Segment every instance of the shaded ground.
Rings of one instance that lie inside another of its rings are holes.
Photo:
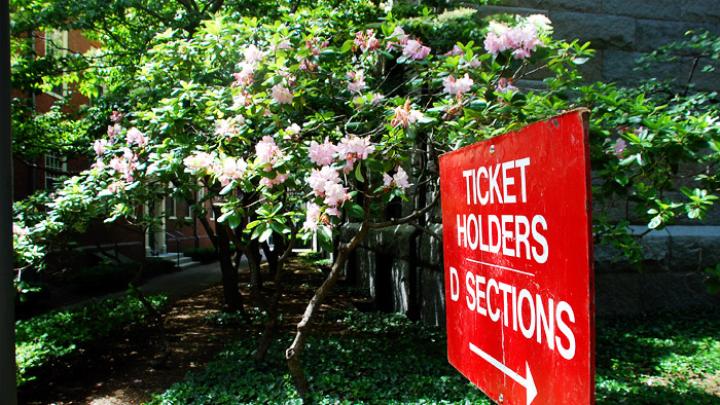
[[[152,394],[161,392],[176,382],[182,380],[188,371],[201,368],[225,346],[241,337],[254,343],[259,338],[260,316],[252,326],[241,322],[237,315],[221,313],[222,288],[217,285],[205,288],[219,281],[220,275],[216,265],[202,266],[151,280],[140,288],[147,294],[164,293],[173,300],[164,320],[168,349],[165,355],[159,330],[143,327],[126,330],[115,338],[96,343],[81,350],[79,355],[54,365],[51,373],[41,376],[20,390],[20,404],[82,404],[105,405],[141,403],[150,399]],[[286,278],[288,282],[301,287],[283,298],[283,313],[292,314],[283,318],[282,331],[289,332],[297,321],[315,286],[322,281],[322,275],[316,272],[309,273],[306,266],[296,262],[289,265],[290,275]],[[349,309],[351,304],[347,296],[341,293],[332,299],[324,308]],[[250,299],[247,287],[249,275],[241,271],[241,289],[247,303]],[[274,286],[268,281],[266,288],[270,291]],[[256,315],[259,310],[250,308]]]
[[[254,311],[254,325],[243,324],[238,316],[219,312],[221,289],[217,286],[178,300],[170,309],[165,322],[170,350],[167,357],[159,358],[158,335],[147,330],[128,331],[125,335],[88,349],[81,359],[24,391],[25,404],[124,404],[150,401],[154,404],[179,404],[298,403],[282,354],[292,336],[292,329],[310,296],[324,277],[296,260],[286,282],[296,287],[282,301],[284,316],[279,336],[265,364],[258,366],[251,359],[261,325],[259,313]],[[489,404],[488,400],[448,365],[445,356],[445,335],[441,330],[412,323],[400,315],[357,312],[354,303],[364,298],[340,286],[323,307],[317,323],[320,333],[310,338],[304,362],[317,403],[460,403]],[[720,313],[694,313],[599,322],[597,326],[597,399],[599,404],[720,404]],[[242,274],[242,286],[247,284],[247,274]],[[249,291],[242,290],[247,301]]]

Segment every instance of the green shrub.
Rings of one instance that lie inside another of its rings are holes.
[[[210,247],[199,247],[190,249],[183,252],[185,256],[191,257],[193,261],[197,261],[206,264],[211,263],[217,260],[218,256],[217,252],[214,248]]]
[[[19,385],[34,379],[33,371],[54,361],[76,352],[82,345],[107,336],[129,325],[143,322],[147,316],[146,310],[138,299],[128,296],[120,298],[115,298],[93,301],[78,307],[58,310],[26,320],[16,321],[16,347],[17,381]],[[164,305],[168,297],[158,295],[147,298],[156,307]]]
[[[340,313],[325,315],[338,323],[354,322],[348,332],[342,336],[316,337],[309,340],[305,357],[306,371],[314,391],[313,403],[329,404],[344,403],[457,403],[490,404],[489,400],[450,366],[445,357],[445,342],[438,329],[420,326],[397,314],[363,314],[355,312],[350,314]],[[255,339],[242,339],[230,346],[203,370],[188,375],[187,379],[174,385],[167,391],[154,397],[150,404],[191,404],[300,403],[287,370],[284,354],[287,341],[276,342],[270,350],[266,367],[258,368],[251,357],[257,343]]]

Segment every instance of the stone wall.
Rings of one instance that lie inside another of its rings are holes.
[[[590,40],[598,55],[582,69],[587,81],[614,81],[627,84],[644,77],[673,78],[684,84],[692,66],[692,58],[681,58],[678,63],[666,64],[651,72],[636,72],[634,62],[642,53],[654,50],[659,46],[682,38],[687,30],[709,30],[720,34],[720,0],[503,0],[500,5],[478,7],[481,16],[503,13],[530,14],[542,13],[550,17],[560,38]],[[641,243],[646,259],[641,269],[614,260],[617,252],[598,246],[594,248],[597,316],[607,316],[651,314],[660,311],[683,311],[720,307],[720,297],[708,295],[703,282],[702,270],[720,262],[720,207],[715,207],[701,224],[681,217],[677,225],[642,236]],[[427,233],[409,225],[399,226],[372,233],[353,255],[347,266],[345,274],[346,281],[366,291],[373,308],[385,311],[397,311],[429,324],[444,325],[444,305],[442,243],[437,236],[442,234],[442,224],[426,226]],[[633,207],[631,202],[617,200],[602,206],[594,204],[594,215],[604,213],[615,219],[626,219],[635,224],[632,231],[642,234],[646,229],[640,220],[633,217]],[[698,68],[693,82],[701,89],[720,90],[720,73],[701,73]],[[344,231],[343,239],[347,240],[358,228],[349,225]],[[430,222],[440,222],[436,212]],[[403,215],[409,213],[411,207],[405,206]]]
[[[600,246],[595,246],[596,301],[597,317],[648,315],[659,312],[701,310],[720,306],[720,297],[708,294],[700,270],[720,262],[720,226],[671,226],[661,231],[650,232],[640,240],[648,261],[639,269],[611,261],[614,252]],[[345,281],[365,290],[373,309],[389,312],[398,312],[432,325],[444,326],[445,307],[442,256],[442,241],[435,238],[442,235],[442,225],[435,224],[426,228],[428,232],[423,232],[410,225],[400,225],[371,233],[349,260],[344,273]],[[342,238],[346,242],[357,230],[357,225],[345,227]],[[635,228],[636,233],[642,231],[639,226]]]
[[[480,7],[480,14],[487,15],[501,13],[531,14],[540,13],[547,15],[553,22],[558,37],[568,39],[578,38],[591,42],[597,53],[595,58],[582,67],[585,78],[590,81],[615,81],[623,83],[631,83],[642,77],[657,77],[663,79],[676,78],[684,84],[694,63],[691,57],[681,58],[678,62],[665,64],[648,73],[633,70],[635,61],[642,53],[654,50],[661,45],[681,39],[688,30],[707,30],[720,34],[720,3],[716,0],[501,0],[500,5]],[[693,81],[699,89],[720,90],[720,72],[704,73],[697,70]]]

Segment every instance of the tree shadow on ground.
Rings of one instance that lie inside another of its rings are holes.
[[[597,326],[597,403],[604,404],[631,403],[638,404],[719,404],[720,398],[717,394],[718,387],[700,385],[705,375],[717,375],[720,371],[720,318],[714,313],[696,314],[664,314],[642,319],[620,319],[599,322]]]

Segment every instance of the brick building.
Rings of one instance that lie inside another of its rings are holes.
[[[101,221],[94,222],[88,230],[77,237],[78,250],[109,250],[135,260],[140,260],[147,256],[154,256],[183,251],[195,247],[208,247],[212,245],[207,233],[185,201],[169,198],[164,201],[158,201],[153,208],[156,215],[163,217],[162,225],[146,233],[140,227],[125,223],[106,224]],[[89,167],[90,161],[85,156],[69,156],[46,155],[28,160],[15,157],[13,163],[14,177],[13,196],[15,201],[21,200],[40,190],[53,190],[62,177],[74,175]],[[40,56],[45,56],[52,52],[67,52],[84,53],[99,45],[95,42],[87,39],[78,31],[53,31],[35,33],[35,52]],[[35,110],[41,113],[48,112],[55,102],[64,98],[68,99],[66,109],[72,111],[93,101],[64,84],[42,94],[13,94],[17,97],[31,97]],[[147,206],[138,209],[150,210]]]

